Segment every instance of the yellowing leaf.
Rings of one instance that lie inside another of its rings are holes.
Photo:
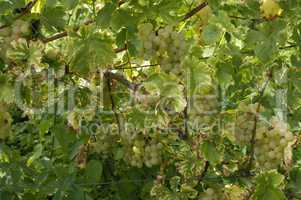
[[[283,10],[281,8],[277,2],[274,1],[276,0],[263,0],[262,4],[260,8],[263,16],[264,17],[268,19],[272,19],[276,17],[276,16],[280,16]]]

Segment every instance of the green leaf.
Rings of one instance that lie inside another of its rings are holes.
[[[300,144],[295,147],[297,148],[294,148],[293,153],[293,159],[295,163],[301,163],[301,146]],[[299,121],[301,114],[301,109],[298,111],[300,112],[298,117],[298,121]]]
[[[5,75],[0,75],[0,101],[7,103],[11,103],[14,102],[15,98],[15,93],[13,85],[9,82],[9,77]]]
[[[39,42],[29,42],[29,43],[24,39],[23,38],[18,40],[11,43],[11,47],[7,51],[7,57],[12,60],[16,62],[21,63],[27,62],[29,66],[41,66],[41,62],[43,54],[42,53],[45,47],[43,43]]]
[[[111,25],[114,30],[118,30],[124,27],[134,29],[137,27],[137,23],[140,17],[140,16],[134,13],[130,10],[124,9],[118,9],[118,11],[116,11],[112,17],[111,21]]]
[[[107,38],[100,36],[102,35],[95,34],[86,38],[75,43],[74,46],[77,50],[74,55],[72,59],[72,65],[73,70],[77,72],[82,74],[86,74],[92,70],[95,70],[100,67],[104,69],[108,65],[112,64],[113,60],[116,56],[112,46],[112,41]]]
[[[286,200],[286,198],[284,194],[278,189],[271,187],[270,187],[266,189],[262,194],[257,196],[257,199],[260,200]]]
[[[80,0],[63,0],[62,2],[65,8],[70,9],[72,9],[76,7],[79,1]]]
[[[61,6],[58,6],[54,7],[46,7],[43,11],[41,15],[41,20],[43,25],[45,25],[48,29],[52,30],[54,28],[59,30],[63,30],[65,26],[66,22],[65,15],[65,11],[63,7]]]
[[[56,138],[60,146],[61,146],[64,153],[67,154],[69,153],[69,149],[73,146],[70,145],[76,140],[76,138],[75,134],[70,131],[63,123],[58,123],[60,124],[56,124],[53,130],[54,134],[55,134],[55,138]]]
[[[284,180],[284,176],[280,174],[275,170],[265,172],[259,175],[256,179],[256,191],[254,194],[253,199],[256,200],[286,200],[286,198],[284,194],[278,187],[282,184]]]
[[[101,162],[97,160],[93,160],[89,161],[86,167],[85,172],[85,179],[87,183],[95,183],[95,184],[99,182],[101,178],[103,170],[103,166]]]
[[[218,79],[221,84],[225,84],[226,85],[230,83],[233,79],[232,77],[233,69],[230,63],[221,63],[217,65],[217,68],[216,75]]]
[[[40,138],[43,139],[45,134],[49,131],[49,129],[52,125],[53,124],[52,121],[48,120],[42,120],[39,124],[38,126]]]
[[[41,144],[37,144],[39,145],[35,146],[33,155],[27,160],[27,166],[29,166],[42,155],[43,147],[43,145]]]
[[[277,49],[276,44],[274,41],[270,40],[266,40],[265,42],[257,44],[255,48],[255,55],[263,62],[267,62],[272,58],[275,53]]]
[[[202,37],[205,43],[208,44],[213,44],[220,40],[222,34],[222,30],[217,26],[212,24],[209,24],[209,25],[205,27],[202,33]]]
[[[301,169],[300,167],[296,167],[292,169],[289,176],[289,182],[287,186],[287,187],[291,193],[292,192],[297,198],[301,198]]]
[[[84,191],[80,188],[77,187],[76,189],[71,191],[70,194],[70,195],[69,199],[72,200],[86,200]]]
[[[117,2],[115,0],[114,2],[110,2],[106,3],[104,7],[99,11],[97,15],[96,20],[97,25],[101,26],[102,28],[106,28],[110,25],[110,21],[112,17],[113,12],[116,10],[117,6]]]
[[[211,165],[214,165],[218,164],[221,160],[221,156],[219,152],[217,151],[216,146],[212,143],[208,141],[204,141],[202,145],[202,151],[204,155],[205,159],[209,161]]]
[[[117,34],[116,39],[116,43],[119,48],[120,48],[124,47],[127,39],[127,32],[128,34],[127,28],[122,28]]]
[[[280,174],[275,170],[271,170],[273,171],[269,171],[259,175],[256,180],[258,184],[262,185],[269,184],[275,187],[278,187],[284,180],[284,176]]]

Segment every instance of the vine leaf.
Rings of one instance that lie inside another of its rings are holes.
[[[79,73],[82,74],[86,74],[93,70],[94,70],[99,66],[106,66],[112,63],[115,56],[114,50],[113,50],[112,46],[112,42],[107,38],[102,37],[102,36],[97,34],[93,34],[93,35],[87,37],[74,43],[74,48],[77,49],[72,59],[72,63],[71,65],[74,71]]]
[[[89,161],[86,167],[85,174],[85,178],[87,183],[96,183],[100,181],[102,174],[103,170],[103,166],[101,162],[97,160],[92,160],[90,161]]]
[[[203,40],[204,38],[205,43],[209,44],[213,44],[217,42],[217,40],[218,42],[220,38],[222,34],[222,33],[221,29],[217,26],[213,24],[209,24],[209,25],[205,27],[203,32],[202,35]]]
[[[276,171],[272,170],[259,175],[256,180],[256,190],[253,197],[254,200],[286,200],[286,198],[284,194],[279,188],[283,182],[284,180],[284,176],[280,174]]]
[[[110,24],[110,21],[112,17],[113,12],[116,10],[117,6],[117,2],[115,1],[114,3],[110,2],[106,4],[105,5],[98,13],[96,19],[96,24],[103,28],[107,28]]]
[[[211,165],[215,165],[219,163],[221,159],[221,155],[216,148],[214,144],[208,141],[204,141],[204,143],[202,145],[202,151],[204,155],[205,159],[209,161]]]

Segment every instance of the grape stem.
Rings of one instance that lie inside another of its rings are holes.
[[[184,116],[184,133],[183,138],[184,140],[188,139],[189,133],[189,116],[188,112],[189,106],[188,108],[189,104],[188,95],[186,89],[185,92],[185,97],[186,105],[183,112]]]
[[[131,63],[136,65],[138,66],[126,67],[121,67],[126,65],[129,63],[127,62],[125,63],[124,63],[114,67],[114,69],[122,70],[129,69],[138,69],[145,68],[156,67],[160,65],[161,64],[156,64],[140,65],[135,63]]]
[[[255,142],[257,129],[258,121],[258,117],[260,112],[261,104],[262,99],[264,95],[264,93],[269,83],[272,78],[272,70],[270,70],[267,74],[267,79],[264,84],[263,88],[260,90],[259,95],[257,102],[258,104],[256,110],[256,112],[254,118],[254,125],[252,131],[252,135],[250,143],[251,143],[250,152],[250,156],[247,170],[250,171],[252,167],[254,159],[254,154]]]
[[[205,164],[204,168],[200,176],[198,176],[198,182],[200,183],[205,176],[209,169],[210,165],[209,161],[206,161]]]

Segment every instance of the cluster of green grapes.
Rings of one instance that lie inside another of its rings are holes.
[[[131,166],[137,167],[139,168],[143,167],[143,163],[145,166],[150,167],[157,165],[161,162],[161,154],[162,144],[155,141],[154,140],[150,142],[146,143],[146,141],[144,137],[140,136],[140,137],[135,138],[129,148],[125,157],[125,160],[129,162]]]
[[[172,26],[167,26],[158,30],[157,33],[154,29],[153,25],[150,23],[144,23],[139,26],[139,30],[138,34],[139,38],[142,42],[142,52],[144,59],[157,61],[161,65],[165,71],[169,71],[180,67],[182,61],[185,56],[186,50],[185,39],[184,35],[173,30]]]
[[[24,20],[18,19],[9,27],[4,28],[0,30],[0,46],[1,52],[0,56],[3,57],[5,56],[6,49],[9,47],[11,42],[27,36],[31,34],[31,26],[29,22]],[[4,54],[4,55],[1,54],[5,53]]]
[[[272,128],[269,129],[264,127],[258,129],[256,135],[255,148],[254,150],[258,166],[258,167],[262,167],[266,169],[273,169],[278,167],[282,163],[285,154],[285,150],[290,144],[295,139],[292,133],[288,131],[285,123],[273,117],[272,122]]]
[[[112,148],[115,148],[118,143],[118,142],[120,139],[118,132],[113,130],[108,127],[105,127],[105,125],[101,126],[98,126],[96,130],[95,132],[94,130],[94,137],[93,137],[95,141],[93,142],[91,142],[91,147],[93,151],[100,154],[105,157],[110,153],[111,153]],[[90,127],[88,131],[92,132],[91,128]]]
[[[250,104],[248,105],[244,103],[241,103],[238,108],[238,111],[236,116],[235,127],[235,138],[238,143],[238,144],[245,145],[250,143],[252,136],[252,131],[254,128],[254,124],[255,116],[257,111],[256,111],[258,104]]]

